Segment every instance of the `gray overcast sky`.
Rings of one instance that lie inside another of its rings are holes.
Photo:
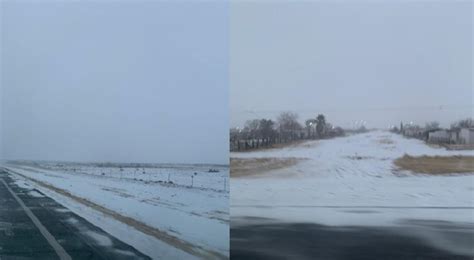
[[[349,128],[355,120],[366,120],[369,127],[384,127],[402,121],[413,121],[420,124],[430,120],[437,120],[446,127],[453,121],[473,115],[473,40],[473,1],[383,1],[280,1],[276,2],[234,1],[231,5],[230,43],[231,61],[230,90],[231,126],[241,126],[248,119],[259,117],[275,118],[283,110],[291,110],[299,113],[301,121],[323,112],[330,122]]]
[[[3,145],[3,157],[7,159],[22,159],[183,163],[228,163],[228,4],[220,1],[131,1],[1,1],[1,52],[1,88],[3,93],[1,118]]]

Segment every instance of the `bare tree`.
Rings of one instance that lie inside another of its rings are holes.
[[[452,128],[474,128],[474,120],[472,118],[468,118],[459,121],[451,125]]]
[[[262,138],[265,146],[266,145],[267,146],[274,143],[276,135],[276,132],[274,128],[274,123],[272,120],[268,119],[261,119],[259,123],[259,129],[260,135]]]
[[[317,126],[316,127],[318,135],[319,138],[323,137],[324,133],[324,131],[326,124],[325,116],[323,114],[319,114],[316,119]]]
[[[314,134],[313,136],[313,129],[315,128],[316,124],[316,120],[314,119],[309,119],[305,121],[305,125],[307,130],[307,137],[309,138],[313,138]]]
[[[254,120],[250,120],[246,121],[244,129],[247,134],[247,138],[257,138],[259,133],[259,126],[260,120],[256,119],[252,119]]]
[[[438,129],[440,125],[439,122],[435,121],[431,121],[433,122],[429,122],[425,124],[425,129],[427,130],[431,130]]]
[[[302,127],[297,120],[299,116],[295,113],[291,112],[283,112],[278,116],[277,120],[281,137],[286,140],[292,140],[296,139],[298,135],[298,131],[302,129]]]

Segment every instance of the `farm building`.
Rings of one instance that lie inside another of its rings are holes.
[[[450,137],[450,139],[449,143],[452,144],[459,144],[460,140],[460,129],[449,129],[451,130],[447,130]]]
[[[474,128],[463,128],[460,130],[459,137],[459,143],[462,144],[467,144],[471,145],[474,144]]]
[[[436,130],[438,131],[429,132],[428,135],[428,142],[433,143],[449,143],[451,139],[451,133],[446,130]]]
[[[419,138],[423,138],[424,129],[417,127],[413,127],[411,128],[406,128],[404,131],[404,135],[408,137]]]

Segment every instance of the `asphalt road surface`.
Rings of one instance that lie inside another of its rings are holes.
[[[150,259],[132,247],[118,240],[79,216],[71,212],[39,191],[18,187],[6,172],[0,169],[0,260],[17,259],[109,259]]]
[[[242,259],[276,260],[285,259],[362,259],[366,260],[395,259],[414,259],[418,260],[427,259],[474,259],[474,225],[437,221],[407,220],[407,225],[398,227],[366,227],[344,226],[338,227],[304,223],[280,223],[273,221],[261,221],[258,225],[249,220],[247,226],[245,220],[238,221],[232,221],[231,234],[231,259],[235,260]]]

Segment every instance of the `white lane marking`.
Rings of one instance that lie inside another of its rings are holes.
[[[0,180],[15,199],[20,205],[35,225],[48,242],[53,248],[61,260],[72,260],[71,256],[67,253],[57,241],[41,223],[39,220],[23,202],[10,188],[3,178],[0,179]]]

